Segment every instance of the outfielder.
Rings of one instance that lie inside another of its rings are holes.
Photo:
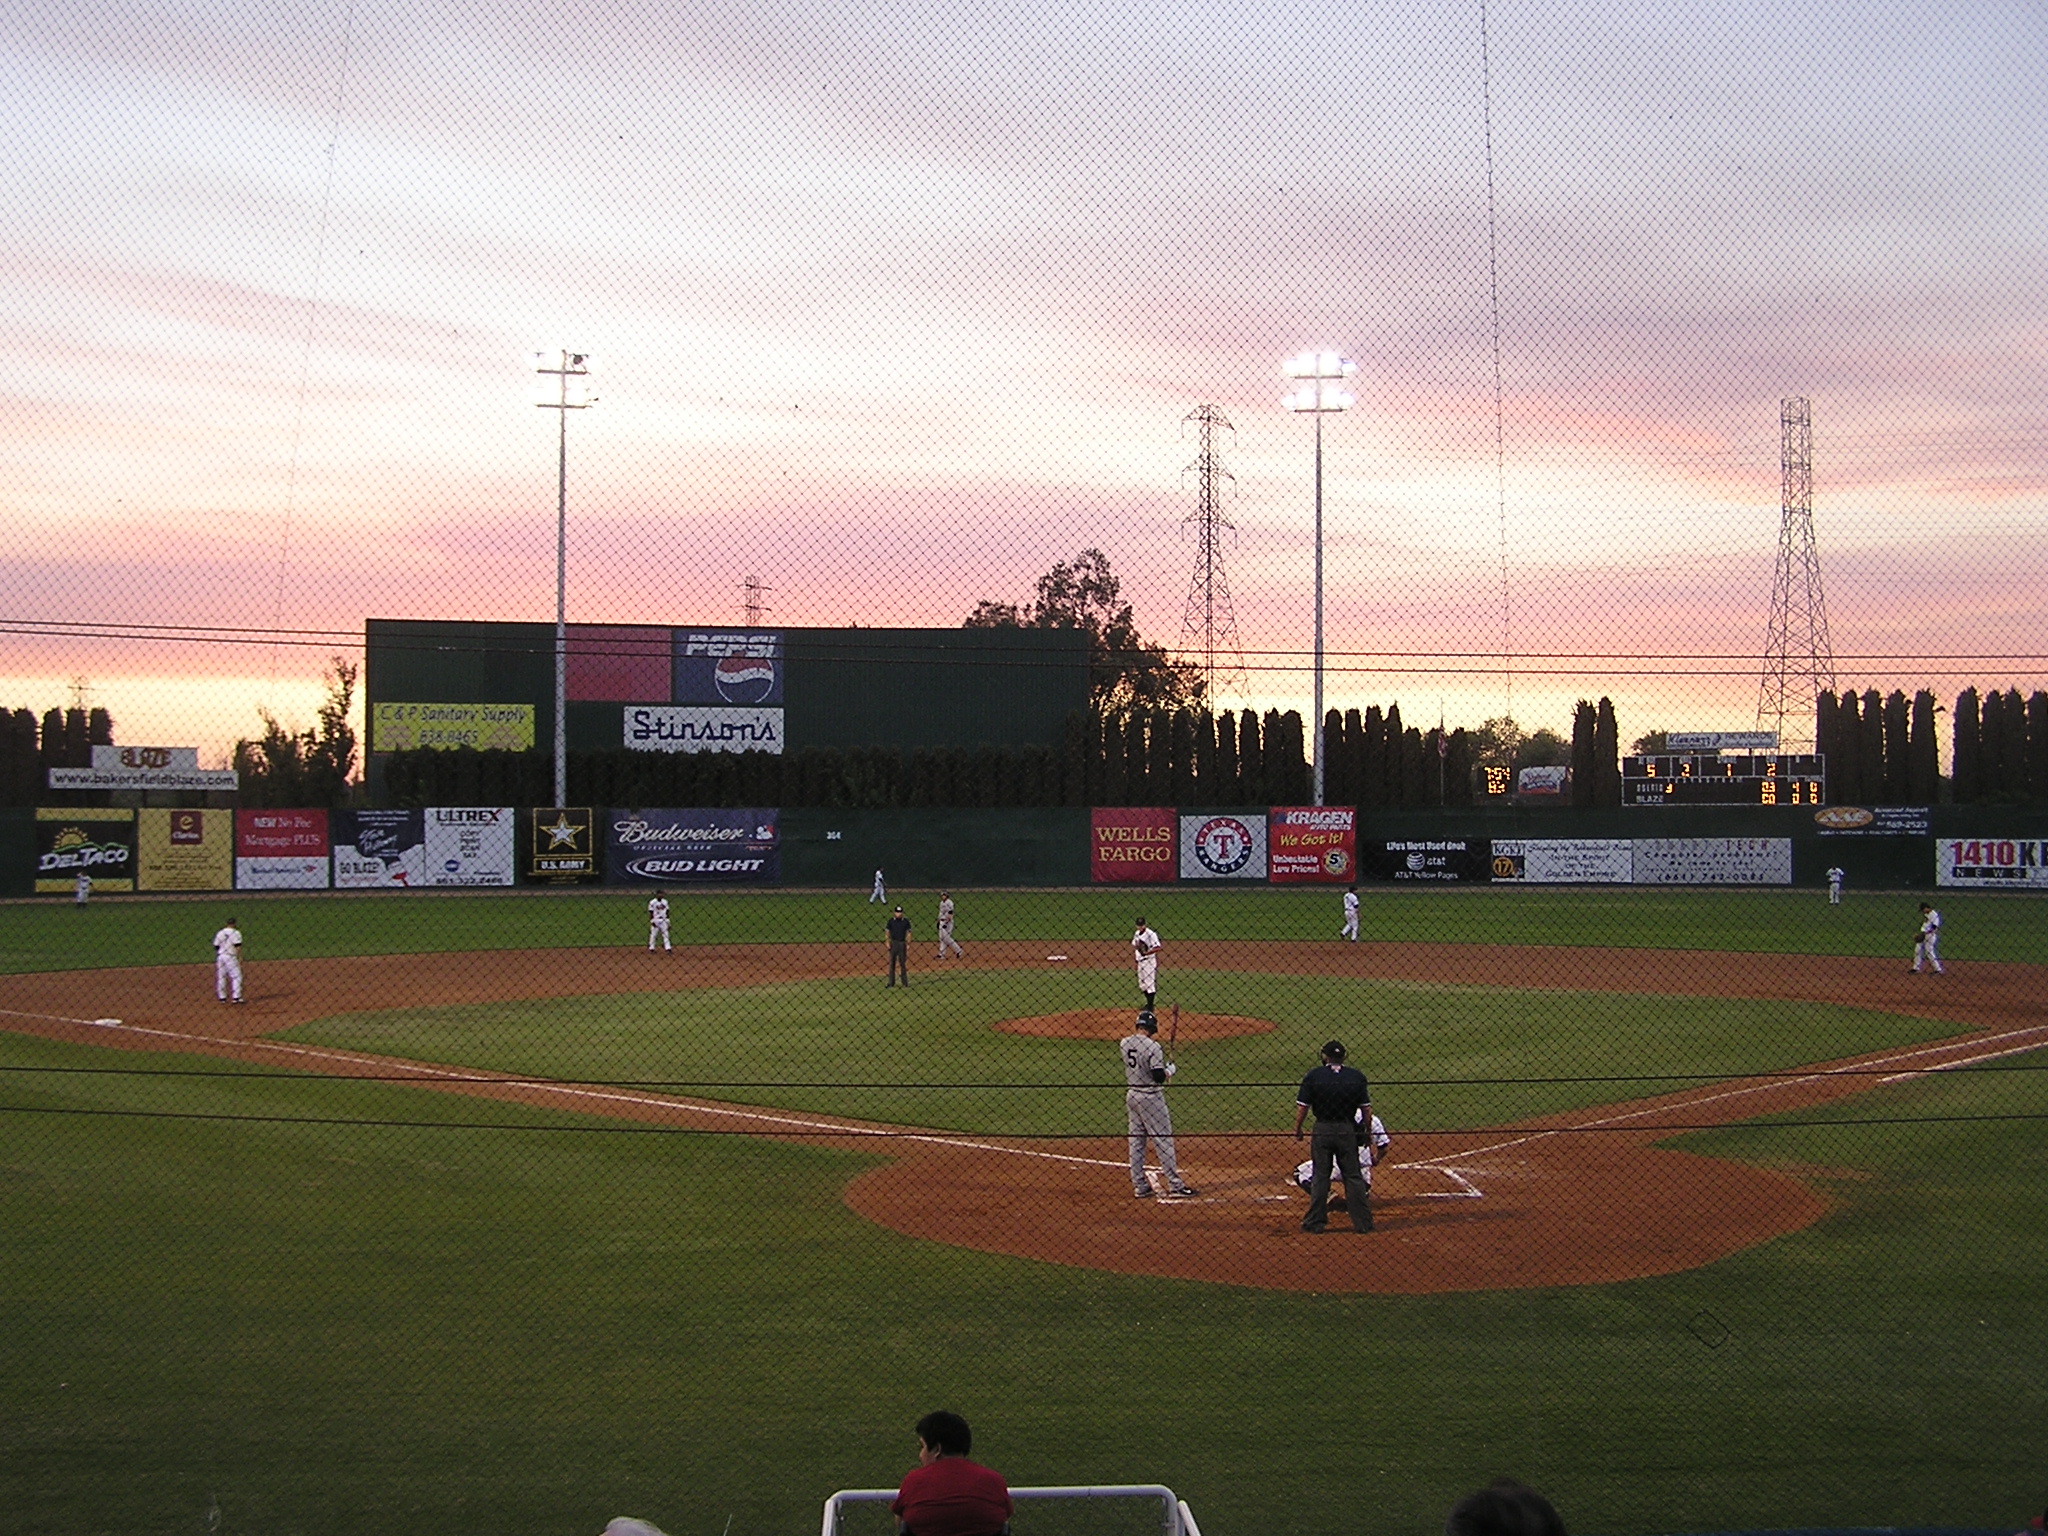
[[[1845,873],[1840,867],[1830,867],[1826,872],[1829,905],[1837,905],[1841,903],[1842,890]]]
[[[1156,1038],[1157,1018],[1148,1008],[1137,1015],[1135,1030],[1118,1043],[1126,1071],[1130,1169],[1133,1195],[1142,1199],[1154,1195],[1145,1173],[1147,1139],[1156,1144],[1160,1168],[1172,1197],[1191,1198],[1198,1192],[1183,1182],[1177,1168],[1170,1117],[1164,1097],[1164,1085],[1178,1069],[1166,1061]]]
[[[1359,914],[1360,906],[1357,887],[1354,883],[1347,890],[1343,898],[1344,925],[1341,934],[1343,939],[1353,942],[1357,942],[1359,931]]]
[[[232,916],[212,938],[216,952],[216,979],[217,999],[223,1002],[243,1003],[243,977],[241,959],[242,934]]]
[[[937,928],[938,944],[937,957],[941,962],[946,958],[949,950],[954,956],[964,959],[964,952],[954,938],[955,905],[948,892],[942,891],[938,905]]]
[[[887,903],[887,896],[883,869],[878,867],[874,875],[869,904],[880,903]]]
[[[647,905],[649,920],[648,952],[654,952],[658,936],[664,952],[672,952],[670,925],[670,907],[664,891],[658,889]]]
[[[1920,904],[1921,925],[1918,931],[1911,972],[1917,974],[1922,971],[1923,962],[1929,966],[1934,974],[1945,974],[1937,952],[1942,920],[1940,913],[1929,904],[1924,902]]]
[[[1143,917],[1138,917],[1132,943],[1138,989],[1142,993],[1144,1009],[1149,1014],[1156,1004],[1158,955],[1162,945],[1159,935],[1147,925]]]
[[[76,877],[74,888],[74,904],[80,908],[88,904],[92,883],[88,870],[80,869]]]

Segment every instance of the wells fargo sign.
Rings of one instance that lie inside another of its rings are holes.
[[[1173,883],[1177,878],[1177,813],[1171,808],[1114,808],[1094,808],[1091,813],[1091,880],[1096,883]]]

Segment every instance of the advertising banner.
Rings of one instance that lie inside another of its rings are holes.
[[[1588,883],[1630,883],[1633,878],[1633,841],[1624,839],[1559,839],[1527,840],[1495,839],[1491,844],[1491,878],[1496,881],[1569,884]]]
[[[1351,883],[1357,879],[1356,835],[1356,811],[1349,807],[1273,807],[1268,814],[1268,843],[1269,877],[1274,883]]]
[[[1792,847],[1790,838],[1732,838],[1638,839],[1633,842],[1633,883],[1788,885],[1792,884]]]
[[[1816,829],[1822,837],[1855,836],[1928,836],[1931,832],[1931,810],[1926,807],[1863,807],[1839,805],[1824,808],[1813,813]]]
[[[467,747],[479,750],[531,750],[535,744],[535,708],[529,704],[379,702],[370,708],[371,751],[384,752],[430,748],[443,750]]]
[[[530,883],[567,884],[591,882],[598,877],[595,835],[596,820],[593,808],[531,808],[531,833],[526,878]]]
[[[2034,889],[2048,889],[2048,841],[2021,839],[1958,839],[1936,842],[1936,885],[1946,887],[1984,887]]]
[[[424,813],[422,868],[428,886],[512,886],[515,882],[516,854],[516,816],[513,807],[429,807]]]
[[[779,879],[778,811],[773,809],[614,809],[606,811],[606,880],[611,884],[654,886],[711,883],[773,883]]]
[[[1564,766],[1533,766],[1520,769],[1516,777],[1516,796],[1521,797],[1563,798],[1569,788],[1569,768]]]
[[[674,632],[673,689],[672,702],[679,704],[742,706],[781,706],[784,702],[784,645],[781,631],[707,629],[682,629]]]
[[[748,708],[692,705],[627,707],[623,719],[623,745],[633,750],[671,752],[735,752],[760,751],[781,755],[784,738],[784,711],[779,708]]]
[[[1176,812],[1170,808],[1099,807],[1091,809],[1091,880],[1095,883],[1173,883],[1177,877],[1176,850]]]
[[[1359,850],[1360,878],[1386,881],[1428,883],[1458,883],[1488,879],[1490,874],[1490,848],[1485,840],[1451,838],[1374,841],[1362,845]]]
[[[235,884],[238,889],[326,889],[330,879],[329,812],[325,809],[241,809],[235,813]]]
[[[1182,879],[1263,881],[1267,876],[1267,825],[1264,813],[1252,812],[1220,812],[1180,816],[1178,872]]]
[[[337,809],[331,816],[333,884],[336,889],[413,889],[425,884],[423,813],[420,809],[364,809]]]
[[[34,888],[38,894],[72,894],[80,871],[89,875],[96,889],[123,893],[135,889],[136,847],[135,810],[128,808],[37,808],[35,822],[36,876]]]
[[[54,768],[47,770],[50,789],[110,789],[237,790],[240,778],[234,770],[204,770],[199,767],[197,748],[93,745],[90,768]]]
[[[224,809],[178,809],[146,807],[137,811],[137,889],[145,891],[208,891],[232,889],[234,882],[234,812]]]

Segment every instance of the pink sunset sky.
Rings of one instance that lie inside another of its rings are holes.
[[[0,16],[0,359],[2,705],[46,709],[83,677],[127,741],[223,748],[270,707],[309,721],[324,661],[371,617],[553,618],[555,416],[532,408],[531,352],[563,345],[595,355],[599,404],[569,421],[570,619],[587,623],[737,621],[743,575],[766,580],[775,623],[950,624],[1090,545],[1107,551],[1150,638],[1175,643],[1192,562],[1189,410],[1209,401],[1233,422],[1230,577],[1258,705],[1308,702],[1312,427],[1280,409],[1284,356],[1330,346],[1358,360],[1355,409],[1325,422],[1330,700],[1471,724],[1511,706],[1524,725],[1566,728],[1573,697],[1611,692],[1625,731],[1751,725],[1778,521],[1780,397],[1812,398],[1816,519],[1842,681],[1862,688],[2048,682],[2048,195],[2048,22],[2031,6],[1490,4],[1486,91],[1478,4],[1017,6],[837,3],[161,6],[80,0]],[[310,643],[92,636],[112,626],[281,626]],[[1497,478],[1490,270],[1498,275],[1501,409]],[[1490,263],[1485,135],[1490,107],[1498,241]]]

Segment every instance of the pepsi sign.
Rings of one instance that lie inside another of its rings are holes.
[[[678,629],[674,633],[671,703],[680,705],[721,706],[775,706],[783,703],[784,643],[781,631]]]

